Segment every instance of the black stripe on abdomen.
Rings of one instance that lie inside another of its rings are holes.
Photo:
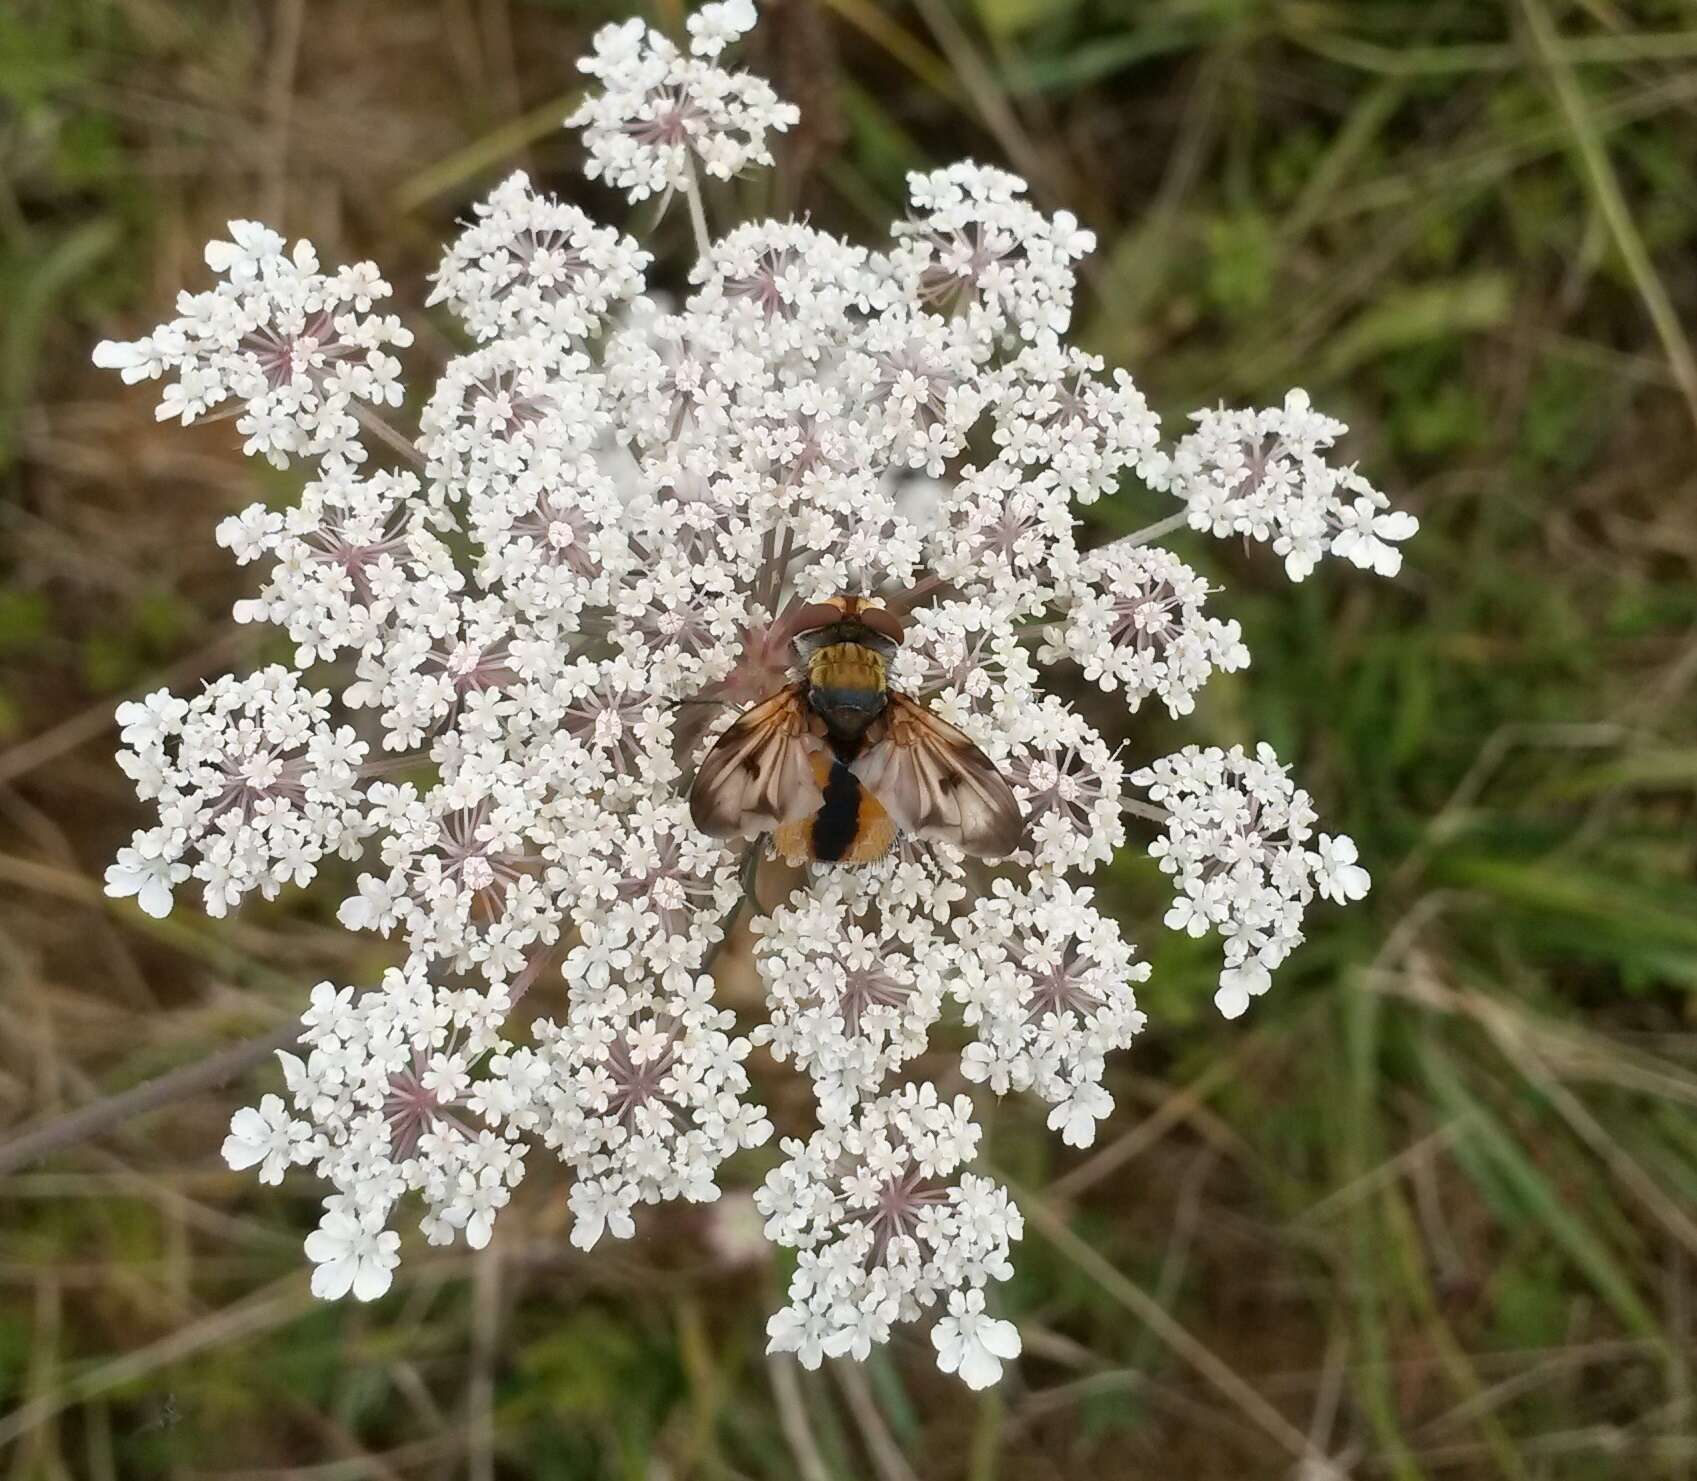
[[[858,827],[862,788],[858,778],[839,760],[834,760],[823,793],[823,804],[812,820],[810,840],[814,857],[822,862],[840,861],[854,841]]]

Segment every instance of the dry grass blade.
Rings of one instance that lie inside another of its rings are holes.
[[[1215,1062],[1190,1084],[1172,1093],[1153,1113],[1072,1170],[1056,1178],[1050,1186],[1051,1196],[1060,1201],[1072,1201],[1146,1152],[1199,1109],[1210,1095],[1230,1081],[1233,1074],[1242,1070],[1243,1051]]]
[[[48,729],[0,752],[0,783],[10,783],[114,730],[117,699],[106,699],[89,706]],[[137,698],[159,687],[173,688],[227,664],[252,644],[252,635],[231,624],[212,641],[135,686],[125,698]]]
[[[440,1475],[442,1464],[460,1454],[465,1448],[467,1436],[450,1432],[413,1441],[383,1452],[343,1458],[311,1465],[276,1468],[252,1468],[184,1471],[185,1481],[372,1481],[375,1467],[381,1467],[384,1475],[393,1476],[431,1474],[430,1466]]]
[[[249,1297],[193,1323],[145,1347],[90,1368],[56,1388],[28,1402],[0,1421],[0,1446],[8,1445],[72,1406],[110,1392],[204,1351],[252,1338],[290,1322],[314,1305],[304,1273],[278,1281]]]
[[[1077,187],[1063,162],[1040,150],[970,40],[954,13],[938,0],[917,0],[917,6],[983,121],[1014,166],[1044,199],[1065,200],[1076,199]]]
[[[796,1360],[787,1354],[769,1354],[766,1361],[772,1392],[781,1426],[802,1481],[832,1481],[832,1474],[824,1459],[807,1413],[806,1404],[798,1379]]]
[[[935,93],[953,103],[965,104],[966,94],[945,62],[897,22],[868,0],[825,0],[826,4],[847,22],[862,32]]]
[[[916,1474],[907,1463],[881,1415],[862,1364],[854,1362],[834,1361],[831,1367],[881,1481],[918,1481]]]
[[[1347,1208],[1398,1179],[1412,1168],[1429,1160],[1450,1146],[1466,1132],[1468,1119],[1458,1117],[1426,1135],[1369,1171],[1345,1184],[1296,1216],[1301,1222],[1318,1223]]]
[[[260,1035],[67,1115],[27,1128],[0,1145],[0,1178],[8,1174],[146,1114],[202,1092],[225,1085],[299,1039],[300,1023],[292,1020]]]
[[[474,1305],[472,1369],[467,1398],[470,1411],[467,1436],[469,1481],[493,1481],[495,1474],[495,1394],[494,1377],[500,1322],[501,1292],[500,1254],[496,1247],[487,1247],[478,1254],[474,1268]]]
[[[1285,32],[1292,42],[1343,63],[1386,76],[1402,78],[1444,76],[1477,72],[1513,72],[1528,65],[1523,49],[1509,42],[1400,47],[1395,48],[1297,26]],[[1549,53],[1564,65],[1616,65],[1633,62],[1667,62],[1697,56],[1697,31],[1643,33],[1567,39],[1557,43]]]
[[[264,190],[264,220],[273,221],[287,220],[290,130],[307,0],[279,0],[274,7],[275,33],[265,91],[268,140]]]
[[[1295,1460],[1309,1466],[1324,1465],[1323,1457],[1316,1456],[1308,1438],[1233,1369],[1171,1316],[1162,1305],[1133,1282],[1087,1242],[1074,1233],[1046,1198],[1016,1186],[1004,1176],[1024,1213],[1058,1252],[1094,1281],[1106,1295],[1141,1321],[1163,1345],[1192,1367],[1243,1413],[1243,1417]],[[1320,1469],[1311,1473],[1318,1477],[1328,1473]]]
[[[1697,427],[1697,359],[1672,302],[1652,262],[1642,236],[1627,205],[1609,155],[1600,138],[1569,59],[1563,55],[1557,34],[1543,0],[1521,0],[1521,8],[1541,61],[1570,130],[1586,180],[1657,333],[1693,422]]]
[[[1481,1020],[1497,1043],[1505,1059],[1538,1089],[1583,1143],[1593,1151],[1621,1185],[1692,1256],[1697,1256],[1697,1224],[1612,1136],[1543,1061],[1516,1019],[1486,998],[1474,993],[1475,1016]]]
[[[582,89],[574,88],[543,103],[413,175],[394,190],[390,204],[399,214],[408,215],[463,185],[465,181],[495,167],[520,150],[555,131],[580,98]]]

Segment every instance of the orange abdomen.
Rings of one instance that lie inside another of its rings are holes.
[[[819,753],[813,757],[813,770],[825,797],[820,808],[811,818],[779,827],[774,836],[775,850],[787,859],[850,863],[872,862],[886,854],[896,839],[897,829],[877,797],[867,790],[843,761],[833,754]]]

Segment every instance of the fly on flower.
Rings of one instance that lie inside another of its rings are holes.
[[[962,732],[888,684],[889,665],[902,643],[903,627],[893,612],[866,597],[843,595],[801,607],[792,620],[794,649],[805,665],[804,676],[748,708],[725,731],[701,766],[690,795],[691,818],[704,832],[717,837],[756,837],[772,831],[776,850],[787,859],[858,864],[884,857],[901,834],[950,842],[972,856],[999,857],[1015,851],[1025,824],[1019,802],[994,763]]]
[[[978,1108],[952,1081],[1040,1102],[1061,1141],[1084,1149],[1115,1110],[1111,1062],[1144,1028],[1138,934],[1089,884],[1142,820],[1174,895],[1167,926],[1224,943],[1216,1005],[1234,1017],[1268,989],[1317,900],[1356,901],[1371,885],[1351,838],[1319,831],[1319,812],[1270,749],[1192,745],[1165,758],[1126,748],[1075,701],[1082,685],[1183,718],[1213,675],[1243,669],[1250,653],[1205,575],[1156,542],[1177,528],[1265,543],[1299,582],[1331,555],[1389,577],[1416,523],[1330,452],[1346,429],[1293,390],[1279,408],[1207,410],[1172,441],[1129,373],[1067,342],[1079,263],[1095,239],[1070,213],[1041,211],[1016,176],[968,161],[909,177],[907,213],[882,242],[848,242],[799,219],[722,222],[712,188],[764,163],[799,111],[725,57],[758,19],[753,0],[716,0],[689,16],[687,43],[632,20],[597,33],[580,110],[589,173],[631,198],[685,198],[696,256],[675,296],[651,288],[649,252],[518,174],[493,192],[443,257],[432,298],[473,341],[442,367],[413,437],[387,418],[405,404],[395,351],[412,345],[374,264],[332,269],[269,227],[239,221],[206,255],[217,281],[151,334],[94,352],[129,382],[165,378],[161,412],[189,422],[230,406],[249,453],[312,469],[290,507],[256,504],[222,524],[217,539],[263,579],[235,616],[288,634],[292,661],[120,707],[121,765],[154,815],[108,869],[107,890],[161,916],[190,888],[212,915],[308,882],[333,858],[364,863],[337,919],[394,940],[399,963],[374,987],[319,983],[275,1093],[233,1118],[224,1158],[270,1182],[307,1167],[329,1187],[307,1248],[317,1295],[377,1299],[416,1240],[482,1247],[536,1161],[559,1163],[576,1247],[633,1237],[645,1206],[717,1199],[725,1163],[774,1136],[762,1099],[767,1058],[809,1080],[814,1109],[753,1197],[769,1240],[796,1253],[787,1301],[767,1325],[769,1351],[862,1359],[901,1324],[928,1319],[939,1368],[983,1387],[1019,1352],[1019,1327],[998,1312],[1024,1222],[1012,1196],[979,1166]],[[880,867],[809,869],[770,905],[744,891],[731,839],[764,835],[789,859]],[[764,1005],[722,1003],[712,966],[735,913],[752,904],[747,937]],[[702,700],[747,706],[714,742],[680,719]],[[1109,501],[1133,533],[1103,542],[1089,508]],[[1006,860],[988,880],[962,854]]]

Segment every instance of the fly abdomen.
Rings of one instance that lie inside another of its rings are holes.
[[[839,862],[853,845],[859,830],[862,794],[862,788],[858,779],[840,759],[832,764],[824,789],[822,806],[809,825],[812,857],[823,862]]]

